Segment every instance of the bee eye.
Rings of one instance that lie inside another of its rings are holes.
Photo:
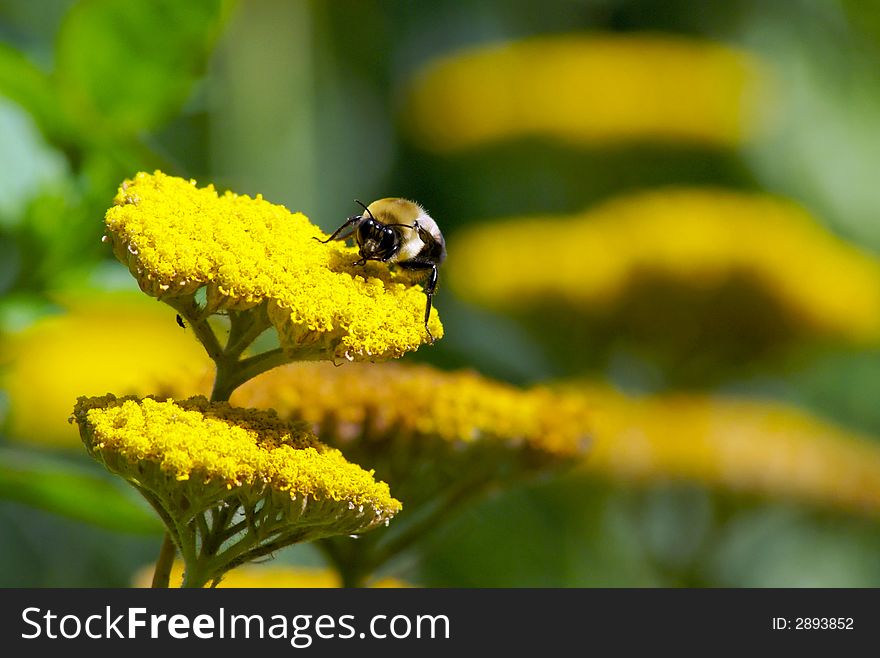
[[[384,234],[387,236],[392,236],[393,238],[394,233],[393,229],[389,227],[385,227],[384,230]]]

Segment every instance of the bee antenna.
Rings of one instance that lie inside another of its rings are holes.
[[[364,203],[357,199],[353,200],[364,209],[370,217],[372,219],[375,221],[375,217],[374,217],[369,209]]]

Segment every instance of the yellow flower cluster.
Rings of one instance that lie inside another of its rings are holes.
[[[402,508],[400,503],[391,497],[386,483],[375,481],[370,473],[346,461],[338,451],[324,446],[308,431],[280,420],[274,412],[235,408],[225,403],[210,403],[203,396],[181,401],[108,397],[79,398],[74,414],[88,451],[111,470],[142,487],[158,491],[175,487],[174,483],[189,481],[201,500],[226,493],[260,496],[266,492],[286,494],[289,500],[336,502],[341,513],[351,517],[352,532],[386,521]],[[151,465],[159,467],[149,482],[147,469]]]
[[[554,393],[542,388],[523,390],[467,372],[444,373],[430,367],[401,364],[345,364],[337,369],[326,363],[295,363],[268,372],[246,383],[232,395],[237,404],[274,407],[282,417],[309,423],[324,441],[343,451],[347,458],[372,469],[406,502],[406,512],[386,531],[372,533],[353,542],[343,537],[331,537],[321,541],[321,548],[346,577],[347,585],[358,585],[379,568],[441,526],[447,517],[484,493],[573,466],[589,447],[590,424],[586,405],[578,395]]]
[[[880,337],[880,260],[832,235],[795,204],[765,195],[718,190],[681,188],[656,190],[616,199],[574,217],[535,217],[498,222],[458,233],[453,248],[457,257],[449,263],[448,280],[463,297],[500,309],[513,311],[552,303],[587,310],[595,314],[612,313],[640,292],[640,286],[658,280],[702,300],[745,280],[759,287],[770,301],[787,311],[797,332],[867,342]],[[763,321],[774,308],[763,305],[753,318],[737,318],[739,322]],[[556,236],[545,249],[534,249],[534,235]]]
[[[241,387],[232,397],[240,405],[275,408],[282,416],[305,421],[318,428],[323,440],[346,445],[356,436],[371,437],[394,435],[415,443],[409,450],[419,451],[419,443],[438,441],[461,446],[480,441],[499,442],[514,450],[533,451],[554,458],[563,459],[579,455],[588,447],[589,420],[583,402],[575,396],[561,395],[540,387],[529,390],[490,380],[470,371],[446,373],[427,366],[386,363],[372,365],[352,364],[337,368],[321,363],[289,364],[264,374]]]
[[[128,266],[145,293],[163,299],[193,295],[199,288],[206,287],[206,311],[243,310],[265,303],[269,318],[277,330],[283,348],[314,358],[372,360],[397,357],[427,341],[423,323],[425,297],[419,286],[406,285],[383,264],[371,262],[364,268],[355,267],[356,252],[339,242],[323,244],[313,238],[325,237],[305,216],[261,199],[227,192],[219,196],[212,186],[199,188],[192,182],[158,173],[140,173],[122,185],[105,219],[107,235],[119,260]],[[443,335],[442,327],[435,311],[428,325],[435,338]]]
[[[190,332],[176,325],[173,310],[138,293],[90,293],[87,299],[67,297],[59,300],[65,312],[42,318],[17,334],[5,336],[0,341],[0,360],[5,366],[0,372],[0,384],[8,396],[9,420],[6,432],[10,438],[44,445],[82,450],[82,445],[76,433],[67,422],[73,400],[82,395],[99,395],[111,390],[123,395],[145,395],[162,391],[170,381],[184,397],[210,390],[211,363]]]
[[[415,80],[408,103],[408,115],[414,136],[423,146],[438,151],[451,152],[489,142],[529,135],[549,136],[578,145],[639,140],[656,140],[726,146],[735,145],[752,136],[766,121],[771,108],[758,106],[758,99],[768,99],[766,75],[758,61],[748,54],[716,43],[671,36],[637,35],[554,36],[484,47],[454,55],[429,65]]]
[[[589,471],[629,482],[685,479],[748,493],[786,496],[873,514],[880,512],[880,444],[867,438],[839,429],[804,412],[782,405],[746,399],[714,398],[698,395],[677,395],[631,398],[604,387],[588,387],[583,394],[590,401],[595,425],[595,445],[585,463]]]
[[[332,570],[290,566],[271,567],[244,565],[227,573],[216,587],[223,588],[337,588],[343,586],[339,574]],[[135,587],[150,588],[153,574],[152,566],[137,573],[133,583]],[[410,586],[402,581],[392,578],[383,578],[372,582],[369,586],[373,588],[404,588]],[[183,578],[184,568],[182,562],[176,561],[171,571],[170,584],[173,588],[179,586]]]

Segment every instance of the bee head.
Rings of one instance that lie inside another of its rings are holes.
[[[394,255],[399,247],[400,240],[398,232],[394,228],[386,226],[372,217],[364,217],[358,225],[356,237],[361,257],[371,260],[385,260]]]

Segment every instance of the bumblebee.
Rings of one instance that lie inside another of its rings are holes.
[[[424,323],[429,339],[433,343],[434,339],[428,327],[433,295],[438,281],[438,268],[446,257],[445,241],[437,224],[419,204],[402,198],[385,198],[373,202],[368,206],[356,201],[365,211],[361,214],[350,216],[324,243],[334,240],[344,240],[353,236],[358,245],[360,258],[354,265],[363,266],[370,260],[391,263],[408,270],[421,270],[429,272],[424,284],[424,290],[427,298]]]

